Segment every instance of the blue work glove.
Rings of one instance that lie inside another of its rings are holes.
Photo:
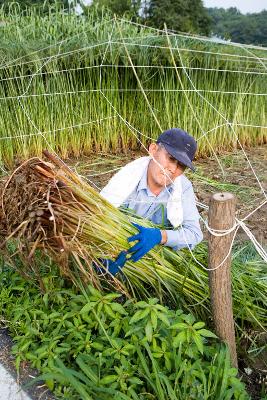
[[[97,269],[104,273],[107,271],[114,276],[123,268],[127,260],[127,252],[125,251],[121,251],[118,256],[115,260],[115,261],[108,259],[101,259],[99,260],[101,264],[105,267],[105,269],[98,266],[97,265]]]
[[[132,255],[130,259],[134,261],[135,262],[139,260],[147,253],[156,245],[160,243],[162,239],[162,237],[160,229],[156,228],[148,228],[141,226],[137,224],[133,224],[139,231],[139,233],[128,238],[128,242],[139,241],[127,251],[129,252],[127,253],[132,253]]]

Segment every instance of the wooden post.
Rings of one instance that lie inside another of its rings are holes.
[[[216,236],[209,233],[209,269],[214,269],[209,272],[209,281],[213,319],[216,333],[219,338],[227,343],[230,351],[232,366],[238,368],[237,359],[232,302],[231,277],[231,253],[224,262],[223,262],[229,252],[234,232],[222,236]],[[211,229],[220,230],[227,230],[233,227],[235,220],[235,210],[236,200],[234,195],[230,193],[215,193],[210,200],[208,224]],[[219,268],[215,269],[218,266],[223,263]]]

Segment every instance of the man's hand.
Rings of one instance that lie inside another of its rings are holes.
[[[97,266],[97,270],[98,270],[103,273],[107,272],[108,271],[111,275],[115,276],[124,266],[127,260],[127,253],[126,251],[122,251],[114,261],[109,259],[100,259],[99,261],[103,266],[104,268]]]
[[[128,238],[128,242],[139,241],[127,251],[132,254],[130,259],[135,262],[139,260],[147,253],[156,245],[161,243],[162,239],[162,235],[160,229],[156,228],[148,228],[141,226],[137,224],[133,224],[139,231],[139,233]]]

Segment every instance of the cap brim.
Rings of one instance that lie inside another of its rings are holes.
[[[195,168],[187,154],[184,152],[179,152],[174,149],[173,148],[173,147],[167,144],[163,143],[164,146],[167,152],[178,161],[182,164],[189,168],[193,171],[195,171]]]

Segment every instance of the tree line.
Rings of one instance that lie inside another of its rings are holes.
[[[242,14],[237,8],[232,7],[228,9],[218,8],[208,8],[207,10],[211,20],[211,32],[217,36],[225,39],[229,39],[234,42],[267,46],[267,9],[259,13]]]
[[[232,7],[227,9],[221,8],[205,8],[202,0],[92,0],[90,5],[85,5],[83,0],[22,0],[15,2],[12,0],[0,0],[0,6],[6,9],[10,9],[11,4],[18,4],[22,11],[26,8],[31,6],[38,7],[42,13],[51,12],[51,7],[63,7],[65,11],[74,11],[79,4],[79,8],[85,14],[92,12],[92,9],[99,10],[99,13],[103,12],[103,8],[110,12],[119,16],[125,16],[146,25],[160,29],[164,29],[165,23],[170,30],[217,37],[235,42],[267,46],[267,9],[259,13],[243,14],[236,8]]]

